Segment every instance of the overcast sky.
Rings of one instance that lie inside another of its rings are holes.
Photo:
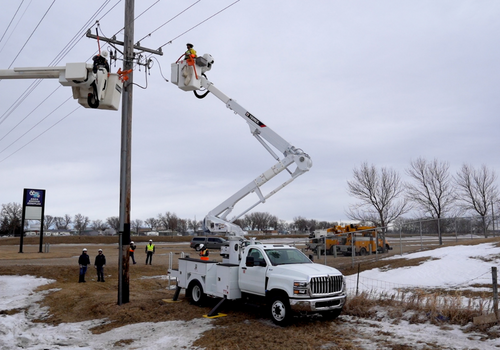
[[[182,218],[199,219],[276,162],[251,135],[245,122],[211,94],[201,101],[162,79],[161,71],[170,80],[170,66],[185,50],[185,44],[190,41],[199,54],[210,53],[215,61],[208,79],[297,148],[302,148],[314,160],[311,170],[253,211],[265,211],[288,221],[299,215],[311,219],[334,221],[346,219],[345,212],[356,200],[347,194],[347,181],[352,179],[352,171],[363,162],[397,170],[405,180],[405,169],[418,157],[449,162],[453,174],[465,163],[478,167],[484,164],[500,174],[498,155],[500,54],[498,42],[500,3],[496,1],[285,1],[241,0],[204,23],[200,23],[235,2],[232,0],[177,2],[148,0],[136,1],[135,16],[154,5],[135,21],[135,39],[144,46],[156,49],[163,45],[163,57],[158,55],[147,81],[143,69],[134,71],[134,82],[148,89],[134,88],[132,159],[132,200],[131,219],[146,219],[170,211]],[[118,216],[121,111],[104,111],[82,108],[71,98],[71,89],[53,80],[45,80],[10,113],[33,80],[1,80],[0,85],[0,203],[21,202],[23,188],[46,189],[46,215],[83,214],[92,220]],[[81,28],[96,30],[92,16],[102,4],[107,4],[99,14],[101,35],[112,36],[123,27],[124,0],[79,2],[40,0],[3,2],[0,14],[0,69],[47,66],[53,62]],[[72,62],[90,62],[97,49],[97,41],[82,37],[57,66]],[[249,204],[258,201],[253,194]],[[120,60],[112,70],[122,67]]]

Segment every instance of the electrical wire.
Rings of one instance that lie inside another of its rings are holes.
[[[43,118],[39,121],[23,134],[6,147],[4,149],[0,150],[0,154],[2,153],[24,136],[52,114],[73,97],[71,96],[53,110]]]
[[[164,23],[148,34],[139,40],[137,41],[139,42],[150,36],[155,32],[173,20],[191,8],[201,1],[202,0],[199,0],[194,3],[179,13]]]
[[[12,128],[1,138],[0,137],[0,142],[14,130],[26,119],[34,112],[51,96],[63,85],[60,85],[54,90],[41,102],[29,113]],[[1,154],[4,151],[0,151]]]
[[[12,153],[10,154],[6,157],[0,160],[0,164],[1,163],[27,146],[44,134],[61,122],[77,110],[83,106],[78,106],[72,111],[56,122],[51,126],[39,134],[34,138]]]
[[[167,45],[172,43],[175,40],[189,32],[197,27],[211,19],[229,8],[239,2],[241,0],[237,0],[232,3],[214,14],[206,19],[187,30],[169,41],[160,47],[161,48]]]
[[[2,41],[11,25],[19,10],[23,4],[24,2],[24,0],[22,0],[20,4],[12,18],[7,27],[4,33],[0,39],[0,43]]]
[[[10,69],[15,61],[23,50],[27,44],[42,22],[52,7],[56,0],[53,0],[51,4],[44,14],[41,19],[36,26],[26,41],[21,48],[18,53],[15,57],[11,63],[8,67],[8,69]]]
[[[17,22],[14,28],[9,35],[9,36],[5,42],[3,47],[0,49],[0,53],[1,53],[9,41],[12,34],[16,31],[17,27],[26,13],[26,12],[30,6],[33,0],[30,0],[30,1],[24,10],[21,16]]]

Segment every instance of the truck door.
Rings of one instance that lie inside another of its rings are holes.
[[[254,266],[247,266],[245,262],[246,261],[242,261],[240,266],[239,281],[239,286],[242,291],[247,292],[254,294],[261,295],[265,295],[265,290],[266,288],[265,283],[267,267],[267,264],[261,251],[255,248],[251,248],[249,251],[247,256],[254,258]]]

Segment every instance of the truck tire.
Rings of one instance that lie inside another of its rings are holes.
[[[360,254],[362,256],[368,255],[367,254],[367,252],[365,248],[361,248],[360,251],[359,255]]]
[[[334,255],[334,251],[336,248],[336,246],[331,246],[329,252],[330,255]]]
[[[290,306],[288,297],[283,293],[278,293],[271,296],[269,305],[270,309],[270,314],[273,322],[280,326],[286,326],[290,321],[292,312]]]
[[[205,295],[202,287],[200,283],[200,282],[195,280],[190,284],[186,294],[188,297],[191,303],[195,305],[200,305],[204,302],[205,298]]]

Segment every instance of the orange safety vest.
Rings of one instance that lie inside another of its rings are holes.
[[[209,258],[208,257],[209,253],[208,249],[202,249],[204,250],[200,251],[199,256],[200,254],[200,259],[203,260],[207,260],[208,262]]]

